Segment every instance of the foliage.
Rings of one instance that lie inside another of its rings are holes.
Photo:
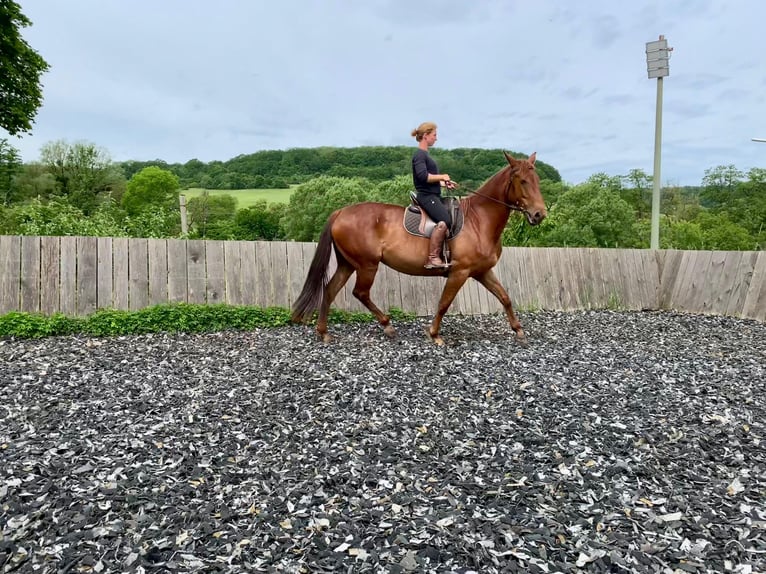
[[[29,46],[20,33],[20,29],[31,25],[31,21],[21,11],[19,4],[12,0],[0,0],[0,126],[11,135],[31,132],[32,124],[43,99],[42,92],[41,75],[49,69],[48,63],[34,50]]]
[[[290,310],[276,307],[233,306],[229,305],[173,304],[156,306],[134,311],[110,310],[100,310],[87,317],[70,318],[60,314],[49,316],[33,313],[13,312],[0,316],[0,337],[29,338],[39,338],[51,336],[78,335],[101,337],[132,335],[163,332],[214,332],[226,330],[246,330],[281,327],[290,325]],[[374,317],[368,313],[355,313],[337,310],[333,310],[328,318],[331,323],[353,323],[374,321]],[[390,315],[396,319],[412,319],[413,315],[393,308]]]
[[[617,178],[612,178],[603,174],[596,174],[585,183],[575,186],[563,194],[550,210],[545,234],[536,240],[534,244],[552,246],[615,247],[635,247],[638,239],[632,233],[636,219],[631,207],[620,195],[621,181]]]
[[[18,195],[18,186],[15,178],[22,168],[22,162],[18,150],[9,144],[7,139],[0,139],[0,205],[8,206],[15,200]]]
[[[281,221],[286,213],[288,207],[284,204],[274,203],[270,204],[265,201],[260,201],[245,209],[237,210],[234,221],[235,227],[235,239],[242,240],[286,240],[286,233]]]
[[[374,186],[368,180],[360,178],[348,178],[323,176],[311,180],[297,187],[291,196],[283,222],[288,238],[297,241],[317,241],[330,215],[336,210],[342,207],[367,200]]]
[[[135,215],[147,209],[173,209],[178,205],[179,195],[179,181],[177,176],[171,172],[155,166],[150,166],[133,175],[127,184],[127,188],[121,200],[122,205],[129,215]]]
[[[698,216],[697,221],[702,231],[702,249],[711,250],[757,250],[756,239],[743,228],[730,220],[728,215],[724,212],[712,213],[703,212]]]
[[[236,199],[232,196],[227,194],[221,195],[212,195],[204,191],[200,196],[190,199],[187,205],[189,217],[190,237],[195,237],[211,239],[231,239],[234,234],[234,219],[236,211]]]
[[[29,163],[21,165],[21,168],[14,178],[14,191],[11,202],[17,204],[30,199],[36,198],[40,199],[54,197],[56,188],[56,182],[54,177],[42,163]]]
[[[401,175],[389,180],[380,182],[374,187],[369,195],[369,201],[373,201],[403,206],[410,204],[410,191],[414,190],[413,180],[411,175]]]
[[[96,210],[99,203],[107,197],[120,198],[125,190],[125,180],[118,168],[113,164],[107,152],[90,143],[84,142],[68,143],[64,139],[44,144],[41,149],[41,161],[56,180],[56,194],[66,198],[73,205],[77,207],[87,216]]]
[[[141,211],[132,215],[126,215],[122,221],[122,227],[126,235],[130,237],[155,238],[177,237],[181,234],[180,215],[180,210],[163,206],[158,208],[146,207]]]
[[[415,146],[364,146],[352,148],[320,147],[283,150],[266,150],[236,157],[224,162],[214,161],[207,163],[194,159],[184,164],[168,164],[162,160],[122,162],[121,167],[127,178],[151,164],[171,171],[178,176],[182,187],[199,187],[211,189],[279,188],[287,187],[289,183],[303,183],[311,179],[322,176],[354,178],[359,177],[375,182],[382,182],[411,172],[411,158]],[[501,149],[457,148],[452,150],[436,149],[431,151],[443,172],[447,172],[467,190],[475,190],[481,182],[507,164]],[[542,180],[561,181],[560,175],[556,169],[539,159],[535,165]],[[512,152],[515,157],[528,157],[524,154]]]
[[[29,203],[9,211],[5,232],[24,235],[73,236],[121,236],[126,235],[108,207],[96,210],[90,217],[86,217],[81,210],[65,200],[57,199],[44,203],[36,198]]]

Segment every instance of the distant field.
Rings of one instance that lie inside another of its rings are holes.
[[[294,187],[287,189],[253,189],[231,190],[207,190],[210,195],[220,195],[227,194],[232,196],[237,199],[237,205],[238,209],[243,209],[253,205],[258,201],[264,200],[270,203],[288,203],[290,196],[294,189]],[[191,188],[180,192],[189,199],[201,195],[204,189],[200,188]]]

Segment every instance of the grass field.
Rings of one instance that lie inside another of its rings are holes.
[[[231,190],[207,190],[210,196],[228,194],[237,199],[237,208],[242,209],[246,208],[254,204],[258,201],[264,200],[270,203],[288,203],[290,196],[294,189],[294,187],[287,189],[253,189]],[[191,188],[180,192],[180,193],[186,196],[187,200],[201,195],[204,189],[200,188]]]

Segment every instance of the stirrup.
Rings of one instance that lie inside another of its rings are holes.
[[[440,264],[434,264],[429,261],[424,264],[424,269],[445,269],[449,268],[452,264],[451,262],[443,262]]]

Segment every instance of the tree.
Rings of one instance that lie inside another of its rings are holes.
[[[57,193],[88,215],[96,210],[100,201],[107,196],[121,196],[125,185],[124,177],[120,169],[112,163],[107,151],[86,142],[78,142],[71,144],[63,140],[45,143],[41,149],[41,161],[55,178],[57,187]]]
[[[633,247],[641,242],[634,232],[636,220],[632,207],[618,194],[621,186],[620,178],[607,176],[603,174],[595,174],[585,183],[575,186],[561,196],[549,214],[546,233],[534,241],[536,245],[558,246],[617,247]]]
[[[632,205],[639,219],[649,216],[651,211],[653,177],[647,174],[641,169],[631,169],[627,175],[622,177],[625,187],[623,187],[622,196],[628,203]]]
[[[714,168],[705,170],[705,174],[702,181],[703,189],[701,193],[701,198],[703,206],[711,208],[716,208],[726,204],[732,193],[745,175],[733,165],[725,166],[721,165]]]
[[[188,203],[189,225],[195,229],[191,236],[212,239],[229,239],[235,235],[235,224],[234,220],[236,212],[237,200],[231,194],[211,195],[205,190],[201,195],[190,199]]]
[[[22,164],[18,150],[9,144],[7,139],[0,139],[0,205],[7,206],[16,200],[18,187],[16,180],[16,176],[21,170]]]
[[[367,200],[372,190],[372,185],[368,180],[360,178],[348,178],[321,176],[298,186],[291,196],[283,222],[288,238],[297,241],[317,241],[331,213],[342,207]]]
[[[267,203],[264,199],[247,208],[238,210],[235,216],[235,239],[244,240],[262,240],[273,241],[286,239],[285,231],[281,223],[281,219],[285,214],[287,208],[286,204],[278,203]]]
[[[12,0],[0,0],[0,126],[11,135],[30,132],[36,113],[42,102],[42,86],[40,80],[41,75],[49,69],[48,63],[34,50],[28,45],[19,32],[20,28],[30,26],[31,22],[21,11],[20,5]]]
[[[180,186],[178,177],[169,171],[154,166],[150,166],[143,169],[137,173],[128,181],[126,190],[121,201],[123,207],[129,215],[134,216],[143,210],[160,208],[165,209],[174,209],[178,204]]]

